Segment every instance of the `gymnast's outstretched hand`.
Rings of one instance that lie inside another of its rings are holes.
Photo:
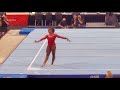
[[[38,43],[38,41],[36,40],[33,42]]]
[[[66,37],[67,41],[71,42],[71,40],[70,40],[67,38]]]

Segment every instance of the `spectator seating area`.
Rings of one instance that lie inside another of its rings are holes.
[[[40,18],[39,16],[40,19],[39,20],[41,23],[41,25],[36,25],[36,21],[35,23],[36,19],[36,14],[34,13],[35,14],[30,14],[28,18],[28,23],[29,27],[34,27],[35,26],[40,27],[38,26],[45,27],[49,25],[45,23],[47,22],[45,21],[50,21],[52,25],[53,26],[57,27],[57,26],[56,22],[61,20],[63,17],[66,18],[67,22],[69,27],[71,27],[71,22],[73,14],[78,14],[76,13],[65,13],[57,14],[53,13],[49,14],[49,15],[45,13],[40,13],[42,12],[38,13],[38,11],[37,14],[39,14]],[[88,12],[84,13],[86,12],[82,13],[77,13],[80,14],[82,16],[84,16],[84,19],[87,24],[86,27],[115,27],[113,26],[106,26],[105,23],[105,17],[106,13],[105,12],[103,13],[98,12],[90,13],[86,13]],[[118,22],[120,21],[120,13],[113,13],[117,16]],[[38,19],[37,20],[38,22]]]

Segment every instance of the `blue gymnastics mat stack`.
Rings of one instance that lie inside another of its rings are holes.
[[[39,30],[43,29],[41,30],[46,29],[48,28],[22,28],[19,33],[21,35],[27,35],[31,32],[36,29],[41,29]]]
[[[35,29],[36,28],[22,28],[19,33],[19,34],[23,35],[27,35]]]

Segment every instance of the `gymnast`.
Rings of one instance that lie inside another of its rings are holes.
[[[49,34],[44,36],[44,37],[37,41],[38,40],[33,41],[36,43],[41,42],[43,40],[47,39],[48,41],[48,45],[46,49],[46,56],[43,63],[42,67],[45,66],[46,63],[48,59],[51,52],[52,50],[52,63],[51,64],[52,66],[55,60],[56,48],[55,40],[57,36],[57,38],[65,39],[70,42],[71,41],[67,38],[62,36],[58,36],[60,35],[54,33],[55,31],[56,30],[52,27],[50,27],[49,29],[48,27],[48,32]]]

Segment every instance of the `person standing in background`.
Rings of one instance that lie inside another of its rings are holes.
[[[0,16],[0,39],[7,33],[8,29],[7,28],[9,24],[7,21],[6,16],[4,15],[2,16]]]

